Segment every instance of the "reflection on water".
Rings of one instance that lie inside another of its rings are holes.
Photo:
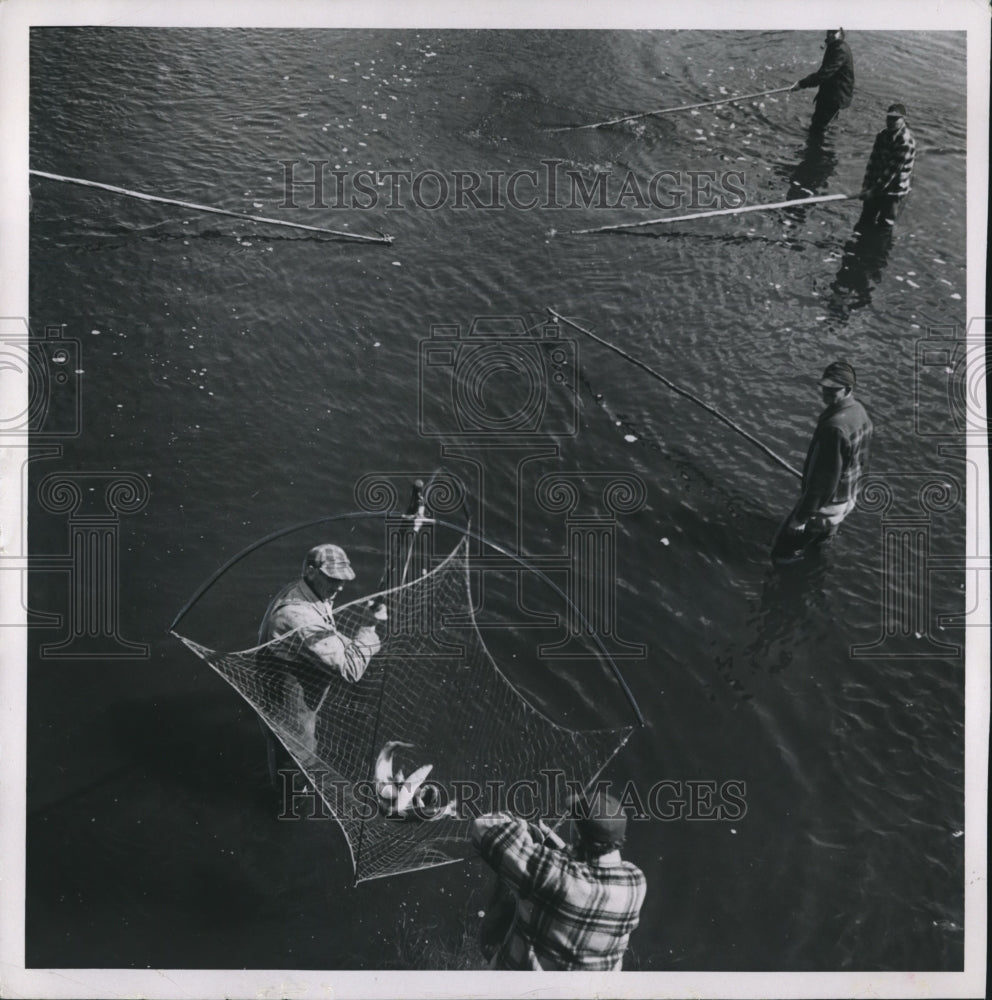
[[[773,675],[791,665],[798,638],[808,632],[810,610],[825,607],[831,562],[828,549],[820,548],[810,552],[801,562],[792,565],[776,567],[765,575],[758,611],[754,620],[755,637],[743,647],[751,664]]]

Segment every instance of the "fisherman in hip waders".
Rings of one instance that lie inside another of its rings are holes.
[[[854,231],[861,233],[871,226],[892,227],[906,197],[910,191],[910,184],[916,153],[915,140],[905,121],[906,109],[901,103],[895,103],[888,108],[885,128],[877,134],[867,167],[859,196],[865,204]]]
[[[798,561],[809,550],[832,540],[843,521],[854,508],[868,464],[870,442],[873,426],[865,408],[853,397],[857,374],[848,362],[838,361],[827,366],[819,383],[823,400],[827,404],[820,416],[803,467],[801,497],[777,535],[772,550],[772,561],[782,564]]]
[[[792,87],[793,91],[814,87],[819,88],[814,101],[814,112],[810,126],[811,132],[822,132],[833,120],[841,110],[850,106],[854,88],[853,56],[845,40],[843,28],[826,31],[825,44],[826,51],[820,67],[817,71],[801,79]]]
[[[334,601],[347,582],[355,580],[355,573],[343,548],[330,542],[312,547],[304,559],[300,578],[282,589],[271,601],[260,626],[259,641],[264,644],[286,636],[286,642],[275,649],[274,662],[263,674],[263,695],[278,712],[289,713],[293,725],[300,730],[301,746],[312,751],[315,737],[316,714],[335,677],[352,684],[360,681],[371,659],[379,652],[382,643],[376,629],[386,621],[387,613],[384,604],[366,608],[365,619],[350,638],[339,631],[334,614]],[[271,784],[278,790],[278,771],[293,767],[294,763],[279,740],[260,717],[259,723],[266,738],[267,766]]]

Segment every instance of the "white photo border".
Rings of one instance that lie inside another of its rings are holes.
[[[652,997],[663,996],[728,997],[968,997],[985,995],[987,916],[987,774],[989,718],[989,629],[967,628],[966,706],[965,936],[963,972],[739,973],[686,972],[603,974],[562,973],[536,978],[512,973],[80,969],[28,969],[24,968],[26,630],[4,628],[0,641],[0,992],[3,996],[66,998],[125,996],[206,998],[314,996],[383,997]],[[871,4],[846,0],[810,5],[788,2],[676,5],[649,3],[504,2],[486,7],[440,0],[391,3],[382,0],[275,2],[215,0],[209,4],[156,0],[1,0],[0,17],[0,316],[28,316],[28,45],[31,26],[99,25],[165,27],[463,28],[766,29],[771,26],[810,30],[841,23],[850,31],[872,29],[963,30],[967,32],[968,110],[967,317],[984,317],[987,219],[990,31],[988,6],[976,0]],[[19,465],[9,447],[0,449],[0,525],[21,525],[25,499],[16,488]],[[987,452],[981,472],[983,516],[968,518],[968,551],[989,557]],[[989,579],[969,573],[968,605],[989,623]],[[0,620],[10,621],[21,613],[19,589],[0,578]],[[27,400],[27,385],[0,371],[0,390],[16,403]]]

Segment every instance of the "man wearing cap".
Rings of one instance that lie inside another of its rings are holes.
[[[639,868],[620,858],[627,822],[616,799],[601,791],[589,801],[583,801],[573,823],[577,835],[573,845],[545,842],[545,835],[522,819],[503,813],[483,815],[473,821],[470,836],[479,853],[517,897],[513,921],[492,960],[493,970],[620,970],[630,935],[637,925],[646,890],[646,880]]]
[[[773,556],[778,562],[801,558],[807,547],[829,541],[836,534],[842,522],[855,506],[863,477],[867,471],[870,443],[873,427],[865,408],[853,396],[856,380],[855,370],[847,362],[837,361],[827,366],[819,383],[823,400],[827,405],[820,416],[803,467],[801,496],[773,549]]]
[[[845,40],[843,28],[826,31],[825,44],[826,51],[820,67],[817,71],[801,79],[792,87],[793,91],[817,86],[818,90],[814,102],[814,113],[810,127],[812,131],[822,131],[835,118],[839,111],[850,106],[854,87],[853,55]]]
[[[297,633],[303,644],[293,647],[293,659],[285,661],[287,682],[293,686],[284,696],[297,700],[301,714],[304,709],[313,712],[327,687],[327,681],[314,683],[314,666],[321,673],[329,672],[353,683],[361,679],[371,659],[382,648],[375,624],[386,619],[385,605],[368,609],[368,620],[349,638],[338,631],[334,617],[334,599],[347,582],[356,578],[344,549],[326,542],[309,550],[303,564],[301,578],[282,589],[270,603],[259,630],[259,643],[266,643],[292,632]],[[276,788],[279,765],[293,766],[281,744],[260,718],[260,723],[267,738],[267,760],[270,777]]]
[[[892,226],[909,190],[916,152],[915,140],[905,121],[906,109],[901,103],[894,103],[888,108],[885,128],[877,134],[865,173],[860,197],[865,204],[854,231],[861,232],[872,226]]]
[[[346,681],[355,682],[360,680],[372,657],[379,651],[381,644],[373,620],[360,627],[351,639],[340,634],[336,628],[333,612],[334,599],[347,582],[356,578],[344,549],[336,545],[327,543],[316,546],[309,551],[303,565],[301,579],[285,587],[270,603],[260,628],[260,641],[265,642],[299,629],[307,654],[325,667],[339,673]],[[381,616],[384,610],[380,607],[375,613]]]

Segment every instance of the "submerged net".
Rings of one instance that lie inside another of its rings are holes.
[[[383,643],[357,684],[346,681],[301,654],[303,640],[297,631],[260,646],[237,652],[217,652],[180,635],[183,642],[227,680],[252,706],[286,748],[346,834],[357,882],[445,864],[467,856],[469,821],[477,812],[506,807],[552,817],[561,813],[563,789],[587,786],[627,741],[632,728],[583,731],[561,728],[532,706],[499,669],[484,644],[473,615],[467,536],[433,569],[431,565],[429,529],[402,538],[389,564],[410,583],[389,587],[374,598],[387,606],[388,620],[377,627]],[[396,747],[393,764],[408,776],[414,768],[432,764],[424,800],[449,809],[416,811],[405,819],[390,815],[376,791],[375,766],[381,752],[392,740],[411,745]],[[349,637],[368,621],[368,597],[335,610],[335,629]]]

